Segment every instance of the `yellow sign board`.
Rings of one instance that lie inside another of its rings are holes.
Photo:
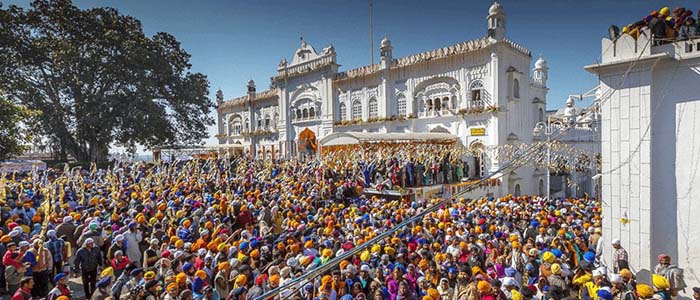
[[[485,136],[485,128],[481,127],[477,127],[479,128],[470,128],[470,132],[471,136]]]

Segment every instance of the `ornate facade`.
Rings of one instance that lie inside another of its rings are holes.
[[[336,50],[331,44],[318,52],[304,40],[290,61],[282,59],[277,68],[277,74],[271,78],[271,89],[257,93],[254,81],[248,82],[248,95],[225,101],[222,93],[217,93],[219,144],[243,144],[246,150],[260,156],[285,157],[318,151],[316,141],[333,132],[353,131],[376,132],[448,132],[458,137],[463,144],[474,149],[485,146],[532,142],[532,127],[546,117],[547,85],[548,68],[545,61],[540,57],[531,70],[532,56],[528,49],[506,38],[506,16],[498,1],[489,8],[486,36],[457,44],[400,58],[393,58],[391,41],[385,36],[380,43],[380,63],[340,72],[336,59]],[[521,168],[503,177],[502,193],[537,193],[538,181],[543,180],[543,175],[530,168]],[[499,168],[498,160],[483,156],[463,158],[470,164],[469,177],[479,177]]]

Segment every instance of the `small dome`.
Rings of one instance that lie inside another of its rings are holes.
[[[566,101],[566,103],[567,107],[571,107],[575,106],[575,102],[573,98],[574,97],[568,97]]]
[[[547,68],[547,62],[540,56],[536,62],[535,63],[535,68],[538,69],[543,69]]]
[[[382,48],[389,47],[391,47],[391,42],[386,35],[385,37],[384,35],[383,39],[382,39],[380,44]]]
[[[503,8],[501,4],[497,1],[495,1],[489,10],[489,14],[492,15],[503,14]]]

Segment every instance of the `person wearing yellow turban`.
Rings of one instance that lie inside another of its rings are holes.
[[[247,278],[246,275],[242,274],[239,274],[236,278],[234,284],[234,289],[245,286],[247,282]]]
[[[275,274],[271,276],[270,275],[269,280],[270,286],[271,288],[275,288],[279,286],[280,280],[280,276],[277,274]]]
[[[429,296],[431,300],[440,300],[441,298],[440,293],[437,289],[430,287],[427,292],[427,296]]]
[[[149,271],[144,274],[144,279],[147,281],[155,279],[156,275],[154,271]]]
[[[177,299],[178,293],[178,284],[176,283],[169,283],[166,288],[166,293],[170,296],[166,298]]]
[[[370,252],[366,250],[362,252],[360,256],[361,261],[366,262],[368,262],[370,260],[371,256]]]
[[[550,264],[554,263],[556,259],[556,257],[552,252],[548,251],[547,251],[543,253],[542,258],[543,261]]]
[[[670,288],[670,283],[668,279],[661,275],[657,274],[653,274],[652,277],[652,282],[653,286],[656,291],[668,291]]]
[[[344,271],[345,269],[349,264],[350,263],[346,260],[344,260],[339,263],[339,267],[341,271]]]
[[[253,250],[249,253],[250,257],[254,259],[258,259],[260,257],[260,253],[258,249],[255,249]]]
[[[643,284],[637,284],[636,286],[636,290],[637,296],[641,299],[653,299],[654,295],[654,291],[653,290],[649,285]]]
[[[481,294],[481,296],[484,296],[490,293],[491,291],[491,286],[488,282],[484,280],[480,280],[477,284],[477,289]]]
[[[387,246],[385,247],[384,248],[384,252],[390,256],[391,257],[393,257],[395,255],[396,251],[396,249],[392,247]]]

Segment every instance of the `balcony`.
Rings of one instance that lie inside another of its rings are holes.
[[[319,121],[321,117],[317,116],[307,116],[309,117],[293,118],[291,121],[292,124],[296,124],[310,122]]]

